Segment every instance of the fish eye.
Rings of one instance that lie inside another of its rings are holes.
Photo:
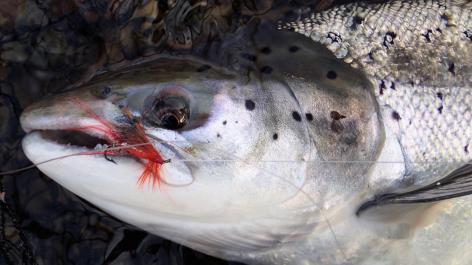
[[[162,98],[159,98],[155,101],[150,110],[145,113],[144,117],[147,121],[156,126],[167,129],[172,130],[177,130],[183,128],[187,124],[190,114],[188,102],[185,97],[177,96],[167,96]]]

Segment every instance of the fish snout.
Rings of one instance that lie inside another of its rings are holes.
[[[56,130],[81,131],[100,138],[106,138],[107,127],[115,126],[115,122],[117,115],[122,115],[117,106],[110,102],[105,100],[99,99],[87,92],[81,91],[75,91],[60,95],[54,96],[37,102],[26,108],[23,112],[20,118],[21,126],[25,132],[29,133],[33,131],[45,131]]]

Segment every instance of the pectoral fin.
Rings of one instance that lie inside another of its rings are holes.
[[[372,207],[376,207],[389,204],[401,204],[418,203],[433,202],[458,197],[472,194],[472,164],[467,164],[455,170],[442,179],[426,186],[412,191],[401,193],[389,193],[377,195],[374,199],[366,202],[361,205],[356,212],[358,216],[366,210]]]

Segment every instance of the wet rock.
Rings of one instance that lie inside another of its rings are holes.
[[[19,63],[25,62],[28,58],[29,56],[28,47],[25,45],[19,42],[8,42],[1,46],[1,51],[0,58],[5,61]]]

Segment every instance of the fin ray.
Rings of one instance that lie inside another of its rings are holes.
[[[373,199],[362,204],[355,213],[357,215],[372,207],[376,207],[389,204],[397,204],[420,203],[433,202],[468,195],[472,194],[472,164],[469,163],[453,171],[445,177],[433,183],[418,189],[412,191],[401,193],[389,193],[378,195]]]

